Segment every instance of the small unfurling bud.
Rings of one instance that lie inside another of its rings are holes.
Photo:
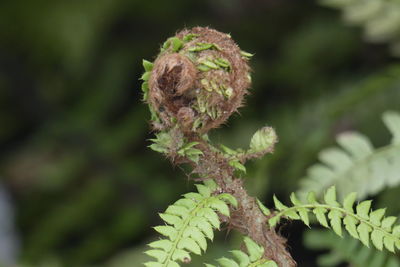
[[[253,136],[250,142],[250,152],[255,153],[272,150],[273,149],[275,144],[278,140],[275,130],[271,127],[263,127],[263,128],[257,131]]]

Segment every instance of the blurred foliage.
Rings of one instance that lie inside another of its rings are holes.
[[[387,267],[395,267],[400,266],[400,260],[391,253],[379,251],[373,248],[369,248],[364,246],[357,240],[347,235],[346,235],[341,239],[336,236],[333,232],[313,230],[306,233],[305,238],[305,243],[309,248],[318,250],[327,249],[332,251],[328,254],[317,257],[318,266],[325,267],[337,266],[345,261],[355,267],[374,267],[378,266]]]
[[[363,26],[365,39],[372,42],[381,43],[387,42],[390,43],[390,48],[394,55],[400,56],[400,45],[398,33],[400,29],[400,3],[396,0],[320,0],[321,4],[343,10],[343,18],[347,23],[357,25]]]
[[[360,133],[348,131],[340,134],[336,137],[337,146],[323,149],[319,153],[319,158],[320,162],[312,166],[307,169],[307,176],[300,181],[300,189],[298,193],[301,199],[305,199],[309,191],[313,191],[317,196],[321,196],[330,186],[335,185],[338,189],[340,198],[352,192],[357,192],[357,198],[361,200],[370,195],[374,195],[382,191],[386,187],[397,187],[400,183],[400,113],[396,112],[387,111],[381,116],[386,127],[391,133],[392,137],[392,141],[386,146],[378,148],[374,148],[370,142],[369,138]]]
[[[252,164],[248,169],[248,185],[254,195],[269,201],[273,192],[282,198],[297,189],[298,179],[305,175],[305,168],[316,161],[318,151],[333,143],[335,135],[345,130],[357,130],[366,134],[377,147],[388,142],[389,136],[379,119],[381,113],[388,109],[399,110],[400,84],[399,75],[400,65],[390,54],[386,46],[363,43],[361,29],[343,26],[338,12],[318,6],[314,1],[266,0],[145,1],[139,0],[38,1],[6,0],[0,3],[0,172],[3,184],[11,194],[20,246],[17,261],[28,266],[138,266],[145,261],[144,244],[155,238],[151,227],[160,223],[157,214],[193,186],[180,168],[172,168],[168,162],[147,148],[149,137],[147,119],[150,115],[140,100],[141,58],[152,59],[161,42],[180,28],[198,25],[211,26],[231,34],[244,50],[254,53],[253,68],[253,90],[240,114],[231,119],[228,126],[214,131],[212,139],[237,147],[244,147],[254,131],[267,124],[276,128],[280,141],[274,154]],[[301,243],[303,227],[290,230],[292,252],[300,266],[315,266],[316,252],[306,252]],[[241,238],[228,238],[223,234],[213,243],[212,250],[201,260],[211,262],[222,249]],[[398,212],[398,187],[376,196],[380,202]]]

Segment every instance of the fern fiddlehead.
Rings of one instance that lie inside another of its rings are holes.
[[[258,158],[272,151],[277,138],[273,129],[265,126],[254,135],[247,150],[233,150],[221,145],[213,145],[207,135],[208,131],[221,125],[241,106],[251,81],[248,61],[252,55],[240,50],[229,35],[208,28],[196,27],[189,30],[182,30],[162,44],[160,53],[154,62],[143,61],[145,72],[142,77],[143,100],[148,104],[151,115],[151,126],[156,133],[150,148],[163,154],[175,164],[189,164],[192,168],[191,176],[201,181],[212,179],[216,182],[218,190],[211,192],[211,198],[216,200],[220,196],[232,195],[237,200],[237,208],[230,204],[228,213],[222,204],[218,207],[207,207],[208,213],[198,214],[210,200],[200,192],[204,199],[181,214],[172,213],[170,208],[160,217],[170,225],[154,228],[168,239],[149,244],[153,248],[146,252],[157,260],[146,264],[150,266],[179,266],[177,262],[190,262],[189,252],[198,253],[207,248],[203,238],[189,236],[190,230],[184,230],[192,224],[192,217],[212,216],[215,223],[212,228],[217,228],[215,214],[220,214],[218,223],[223,222],[247,236],[264,249],[257,266],[266,259],[270,262],[274,261],[281,266],[295,266],[295,262],[286,250],[285,241],[275,230],[267,227],[267,218],[260,209],[255,198],[249,196],[244,188],[241,176],[245,171],[244,163],[249,159]],[[197,233],[207,234],[200,229],[190,228]],[[199,191],[207,191],[202,186],[198,186]],[[172,206],[180,207],[181,200]],[[182,239],[186,239],[186,243],[182,243]],[[188,194],[193,197],[193,193]]]
[[[314,213],[319,223],[342,236],[342,225],[352,237],[358,239],[367,247],[371,243],[379,250],[385,248],[392,252],[400,248],[400,225],[394,225],[397,219],[393,216],[385,217],[385,209],[371,210],[371,201],[364,201],[355,205],[357,196],[354,192],[344,196],[343,204],[338,203],[335,187],[330,187],[324,195],[324,203],[318,202],[315,193],[308,193],[306,203],[301,202],[295,194],[291,195],[292,207],[285,206],[274,196],[275,210],[271,211],[255,198],[249,196],[244,188],[241,175],[247,171],[244,165],[247,160],[260,157],[272,151],[277,138],[273,128],[265,127],[255,133],[247,150],[239,149],[234,150],[222,145],[214,146],[208,137],[208,131],[221,125],[241,104],[250,82],[248,60],[251,55],[240,50],[230,36],[208,28],[197,27],[190,30],[183,30],[165,42],[155,62],[144,61],[143,87],[144,100],[149,105],[152,127],[156,132],[150,148],[163,154],[175,164],[188,163],[192,168],[191,176],[205,183],[196,185],[198,193],[188,193],[159,216],[167,225],[154,227],[165,238],[148,244],[152,248],[145,252],[156,260],[145,264],[150,267],[175,267],[191,261],[190,253],[200,254],[207,249],[207,239],[213,240],[213,229],[219,229],[220,223],[226,223],[244,234],[247,252],[233,251],[236,260],[225,258],[217,260],[222,267],[229,266],[249,267],[254,266],[296,266],[295,262],[286,250],[285,241],[274,229],[282,218],[303,221],[306,225],[310,224],[309,213]],[[400,143],[400,115],[394,112],[385,114],[384,121],[394,137],[391,145],[375,152],[366,138],[356,134],[343,136],[338,140],[343,149],[326,152],[321,158],[326,164],[314,169],[313,178],[325,177],[329,181],[316,189],[319,194],[335,182],[340,186],[341,177],[353,173],[357,179],[370,169],[365,170],[366,162],[372,162],[378,166],[375,170],[386,170],[387,164],[397,164],[400,157],[396,152]],[[384,184],[400,180],[390,174],[385,173]]]

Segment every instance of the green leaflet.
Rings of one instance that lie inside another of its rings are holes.
[[[255,55],[244,51],[241,51],[241,55],[246,58],[249,59]]]
[[[188,34],[184,36],[182,40],[185,42],[187,42],[191,41],[199,36],[200,35],[196,34],[190,33],[192,34]]]
[[[193,253],[199,255],[207,249],[207,239],[212,240],[214,236],[213,231],[220,228],[220,223],[217,212],[225,216],[229,216],[230,212],[228,204],[237,207],[237,200],[231,195],[224,193],[217,195],[212,195],[212,192],[218,188],[215,182],[211,180],[207,180],[204,184],[197,184],[197,193],[194,192],[185,194],[184,197],[168,207],[165,212],[159,215],[166,224],[166,225],[157,226],[153,228],[165,238],[149,243],[150,249],[144,253],[157,260],[145,263],[145,266],[159,266],[163,267],[180,266],[178,262],[187,262],[191,259],[190,254]],[[190,143],[185,146],[189,148],[196,144]]]
[[[345,234],[343,238],[341,238],[329,231],[319,230],[310,230],[305,233],[304,239],[305,244],[309,249],[320,250],[329,250],[329,252],[318,257],[317,265],[323,267],[333,267],[341,265],[341,263],[346,263],[351,266],[358,267],[396,267],[400,266],[400,262],[396,256],[387,252],[380,252],[373,248],[369,248],[362,245],[356,240],[350,236]]]
[[[173,140],[172,139],[171,135],[169,133],[161,132],[156,134],[156,138],[152,139],[149,140],[153,142],[149,147],[153,150],[160,153],[168,153],[169,150],[172,145]]]
[[[400,118],[399,113],[391,111],[386,111],[383,116],[383,120],[385,124],[391,133],[393,137],[392,142],[394,144],[400,144]]]
[[[235,159],[233,159],[229,161],[229,165],[240,171],[243,171],[241,172],[246,173],[246,168],[239,160],[234,158]]]
[[[148,71],[144,73],[143,74],[140,79],[144,81],[145,82],[149,80],[151,72]]]
[[[188,50],[191,52],[199,52],[205,50],[212,49],[221,50],[221,48],[217,45],[213,43],[200,43],[200,42],[195,45],[197,46],[190,47]]]
[[[218,58],[214,60],[214,64],[215,63],[220,66],[227,69],[228,70],[230,70],[231,66],[230,62],[227,60],[222,58]]]
[[[305,198],[307,192],[313,191],[320,197],[326,189],[333,185],[337,187],[341,199],[346,195],[352,192],[358,192],[358,199],[362,199],[369,195],[373,195],[381,191],[386,187],[392,187],[400,185],[400,113],[391,111],[388,111],[383,114],[383,121],[393,136],[391,144],[375,150],[368,138],[358,133],[350,132],[340,134],[336,139],[340,147],[331,148],[323,150],[319,155],[321,162],[309,168],[307,172],[307,177],[303,178],[300,184],[300,189],[297,193],[301,200]]]
[[[149,86],[148,85],[148,81],[150,77],[152,68],[153,68],[153,63],[150,62],[146,60],[143,60],[143,66],[145,70],[145,71],[141,77],[140,80],[144,81],[143,82],[141,86],[141,89],[143,93],[143,101],[146,101],[148,97]]]
[[[161,132],[156,134],[156,138],[151,139],[149,140],[153,142],[154,143],[149,146],[154,151],[166,154],[171,150],[169,149],[173,149],[174,145],[179,147],[178,151],[177,149],[177,154],[180,156],[184,156],[188,157],[192,161],[197,163],[199,161],[200,155],[203,155],[203,152],[198,149],[197,149],[193,147],[199,144],[198,142],[192,142],[184,144],[181,143],[177,144],[173,144],[174,141],[171,136],[171,133],[165,132]]]
[[[182,146],[178,151],[178,155],[182,156],[186,156],[191,160],[197,163],[200,155],[203,155],[203,152],[198,149],[192,147],[200,143],[196,142],[192,142]]]
[[[162,49],[163,50],[167,50],[165,49],[171,48],[173,52],[178,52],[183,46],[184,42],[177,37],[171,37],[163,44]]]
[[[152,71],[153,67],[153,63],[149,61],[143,59],[142,63],[145,70],[145,72],[149,72]]]
[[[236,150],[234,150],[222,144],[220,144],[220,147],[225,154],[230,156],[234,156],[238,154],[239,152]]]
[[[277,267],[277,264],[273,261],[269,259],[263,258],[264,248],[256,243],[252,239],[248,237],[244,237],[244,242],[248,255],[242,251],[238,250],[231,251],[232,255],[233,255],[234,259],[224,257],[216,260],[218,261],[220,267]],[[215,265],[209,264],[205,264],[206,267],[216,267]]]
[[[219,66],[212,61],[210,60],[203,60],[198,62],[200,63],[211,69],[219,69]]]
[[[269,216],[271,213],[271,212],[257,197],[256,199],[257,203],[260,209],[265,216]]]
[[[337,202],[336,191],[335,187],[330,187],[324,195],[324,203],[317,202],[315,198],[315,194],[310,193],[307,198],[307,203],[303,204],[295,195],[290,196],[293,206],[289,207],[283,204],[274,196],[274,203],[277,210],[269,220],[270,227],[275,227],[279,222],[282,217],[303,221],[307,226],[310,222],[307,214],[313,212],[319,223],[325,227],[330,228],[338,235],[342,237],[342,228],[343,224],[349,234],[353,237],[360,240],[367,248],[371,243],[379,250],[386,249],[392,252],[396,249],[400,250],[400,225],[393,226],[398,219],[393,216],[384,217],[385,213],[385,209],[371,210],[371,205],[372,201],[367,200],[355,205],[355,211],[353,207],[356,197],[355,193],[350,194],[344,198],[343,205]]]

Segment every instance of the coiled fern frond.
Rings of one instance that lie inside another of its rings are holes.
[[[359,242],[348,235],[344,235],[344,237],[340,238],[331,232],[322,230],[310,230],[305,233],[304,240],[306,246],[311,249],[320,250],[330,249],[329,253],[319,256],[317,259],[318,266],[325,267],[334,267],[339,265],[344,262],[349,264],[354,267],[400,267],[400,260],[393,254],[386,252],[382,252],[372,248],[368,248],[360,244]]]
[[[344,20],[350,24],[363,26],[365,34],[365,37],[368,41],[381,43],[386,42],[390,43],[391,49],[396,56],[400,56],[400,40],[398,34],[400,30],[400,3],[396,0],[320,0],[321,5],[342,9]]]
[[[248,253],[247,254],[239,250],[235,250],[231,251],[235,259],[236,260],[224,257],[217,260],[221,267],[277,267],[278,265],[273,261],[269,259],[264,258],[264,247],[260,246],[249,237],[244,237],[244,242]],[[215,265],[209,264],[204,264],[208,267],[216,267]]]
[[[184,197],[168,207],[165,212],[159,215],[167,225],[153,227],[157,232],[166,237],[148,244],[152,248],[144,253],[156,259],[156,261],[147,262],[144,266],[151,267],[173,267],[180,266],[178,262],[189,263],[191,260],[190,252],[199,255],[207,249],[207,243],[206,239],[213,240],[214,234],[214,229],[219,229],[220,225],[220,220],[217,212],[225,216],[229,217],[230,213],[228,204],[237,207],[237,200],[231,195],[226,193],[218,194],[212,194],[218,188],[214,181],[209,180],[202,184],[197,184],[197,193],[192,192],[184,194]]]
[[[385,248],[394,253],[396,248],[400,250],[400,225],[393,226],[397,220],[397,217],[393,216],[384,217],[385,213],[385,209],[371,210],[371,201],[367,200],[355,205],[356,197],[356,193],[351,193],[344,198],[343,204],[337,203],[335,187],[330,187],[324,195],[324,203],[318,202],[314,193],[309,193],[307,197],[307,203],[302,203],[293,192],[290,198],[293,206],[289,207],[283,204],[274,196],[274,203],[277,210],[269,220],[269,225],[274,228],[282,218],[288,218],[294,220],[300,220],[309,226],[309,215],[311,212],[315,214],[316,218],[321,225],[328,228],[332,228],[337,235],[342,236],[342,225],[353,238],[358,239],[366,246],[369,247],[370,241],[379,251]],[[355,211],[352,207],[355,206]]]
[[[307,193],[311,191],[315,192],[317,196],[321,196],[326,189],[333,185],[337,187],[341,198],[351,192],[358,192],[359,199],[363,199],[368,195],[373,195],[380,191],[385,187],[393,187],[400,184],[400,113],[392,111],[388,111],[383,114],[383,122],[392,134],[392,140],[389,145],[376,149],[374,149],[369,139],[360,133],[352,132],[341,133],[336,139],[340,147],[329,148],[321,151],[319,155],[320,163],[314,165],[307,170],[307,177],[302,179],[298,193],[300,199],[304,199]]]

